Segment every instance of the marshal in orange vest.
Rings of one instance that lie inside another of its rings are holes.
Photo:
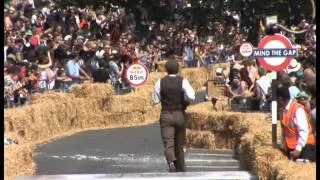
[[[285,140],[285,144],[287,149],[295,149],[298,141],[299,135],[299,133],[294,123],[294,116],[298,108],[304,108],[302,105],[293,100],[292,103],[291,103],[288,111],[283,113],[283,118],[281,122],[282,127],[284,132]],[[315,138],[313,134],[312,133],[312,129],[309,118],[309,116],[306,112],[307,117],[306,118],[308,122],[308,127],[309,133],[308,138],[306,144],[309,144],[314,145],[315,143]]]

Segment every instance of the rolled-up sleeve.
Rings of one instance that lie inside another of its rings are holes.
[[[183,79],[182,88],[184,92],[186,100],[185,98],[185,100],[190,101],[194,101],[195,99],[195,92],[187,79]]]
[[[160,80],[158,80],[153,90],[152,97],[154,103],[156,104],[160,103],[161,96],[160,95]]]
[[[302,149],[306,144],[308,137],[309,132],[308,125],[308,121],[304,110],[300,108],[298,108],[295,113],[295,117],[294,119],[298,132],[298,141],[295,149],[298,151],[301,151]]]

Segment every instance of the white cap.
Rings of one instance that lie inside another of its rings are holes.
[[[66,35],[64,38],[65,41],[71,40],[72,38],[72,36],[70,35]]]
[[[97,51],[95,55],[98,59],[102,59],[105,52],[104,50],[100,50],[102,51]]]
[[[290,63],[286,69],[285,70],[286,73],[290,74],[292,72],[296,72],[301,68],[301,64],[295,59],[292,59]]]
[[[119,52],[116,50],[112,50],[111,54],[112,53],[113,54],[117,54]]]

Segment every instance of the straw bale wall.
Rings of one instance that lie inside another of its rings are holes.
[[[224,95],[225,87],[223,86],[218,86],[214,85],[214,82],[212,81],[208,81],[207,86],[207,91],[209,99],[211,99],[211,97],[217,97],[222,96]]]
[[[205,68],[184,68],[178,74],[184,78],[188,79],[188,80],[195,91],[196,90],[201,90],[205,85],[207,81],[207,69]],[[167,75],[167,73],[163,72],[153,72],[149,74],[148,79],[148,81],[141,87],[151,85],[154,87],[155,83],[160,79]],[[141,88],[139,87],[139,89],[143,89]]]
[[[218,112],[212,110],[212,104],[209,102],[205,102],[200,104],[188,107],[187,112],[188,125],[187,138],[188,146],[205,147],[210,149],[217,148],[219,149],[230,148],[234,149],[239,156],[240,163],[243,168],[251,170],[260,179],[288,179],[292,180],[309,179],[316,179],[316,163],[301,164],[292,162],[287,159],[280,150],[273,148],[271,140],[271,123],[266,114],[262,113],[251,113],[229,112],[224,111]],[[280,126],[278,126],[278,134],[280,133]],[[280,139],[279,134],[278,136],[278,143]]]
[[[28,159],[24,157],[32,157],[32,148],[38,143],[72,131],[84,130],[92,128],[100,128],[119,127],[139,125],[151,123],[158,120],[160,113],[160,106],[151,104],[151,93],[154,85],[145,85],[143,90],[139,88],[137,92],[119,96],[112,95],[111,85],[105,84],[91,84],[85,83],[74,88],[72,92],[68,94],[64,93],[50,92],[32,97],[32,104],[22,107],[9,109],[5,109],[4,114],[4,128],[5,136],[13,139],[17,141],[19,145],[10,145],[5,152],[5,169],[15,166],[14,169],[5,171],[6,179],[12,179],[18,175],[32,175],[35,171],[35,167],[32,158]],[[15,148],[21,146],[27,145],[31,148]],[[16,149],[14,152],[10,149]],[[18,163],[22,165],[15,165]]]
[[[5,146],[4,149],[4,155],[5,153],[4,160],[4,166],[5,164],[4,173],[4,179],[13,179],[12,175],[26,176],[35,173],[35,168],[36,164],[33,161],[32,147],[28,145],[12,145],[10,146]]]
[[[168,60],[165,60],[157,62],[157,67],[158,65],[157,71],[160,72],[166,72],[165,65],[167,61]],[[182,67],[182,63],[180,62],[178,62],[180,66],[181,67]]]
[[[181,74],[182,77],[188,79],[188,80],[193,88],[196,90],[198,90],[202,89],[203,85],[204,87],[207,81],[207,69],[205,68],[184,68],[186,69],[182,69]]]
[[[152,90],[157,80],[165,76],[165,72],[149,73],[148,82],[138,88],[136,92],[119,96],[112,95],[112,89],[110,85],[106,84],[95,84],[85,83],[74,88],[71,93],[65,93],[49,92],[39,95],[33,97],[30,105],[11,109],[4,109],[4,135],[17,141],[20,145],[11,145],[5,148],[5,170],[10,168],[13,170],[6,170],[5,175],[6,179],[12,179],[18,175],[32,175],[35,171],[35,166],[32,160],[32,149],[36,144],[74,132],[78,132],[84,130],[98,128],[107,128],[129,126],[146,124],[154,122],[158,120],[160,113],[160,105],[152,105],[151,98]],[[191,68],[189,69],[183,69],[181,73],[183,77],[188,79],[195,90],[201,89],[206,79],[206,68]]]

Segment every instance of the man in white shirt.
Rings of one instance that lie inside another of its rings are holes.
[[[266,73],[264,69],[263,68],[259,68],[258,73],[259,77],[260,78],[256,80],[256,89],[255,87],[257,98],[261,99],[260,100],[260,110],[266,110],[268,109],[264,109],[268,107],[267,100],[268,91],[271,86],[271,78],[270,80],[267,76],[266,78]]]
[[[169,166],[169,172],[186,172],[185,166],[184,153],[183,147],[185,142],[186,131],[186,127],[185,110],[187,106],[189,101],[193,101],[195,98],[195,93],[188,80],[184,79],[177,75],[179,68],[178,62],[175,60],[169,60],[165,66],[168,75],[163,78],[156,83],[153,93],[153,100],[156,104],[161,102],[162,108],[160,118],[161,134],[164,146],[165,151],[164,151],[168,166]]]
[[[303,106],[294,100],[290,98],[290,94],[289,90],[287,86],[283,86],[277,89],[277,100],[281,108],[283,108],[283,116],[281,122],[283,133],[283,139],[284,145],[283,147],[285,151],[289,158],[295,160],[299,158],[303,159],[307,159],[311,161],[316,161],[316,155],[315,138],[313,134],[311,125],[309,119],[309,117],[306,112]]]

